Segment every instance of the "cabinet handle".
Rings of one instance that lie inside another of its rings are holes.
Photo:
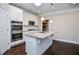
[[[9,42],[8,43],[9,45]]]
[[[7,28],[6,31],[9,31]]]

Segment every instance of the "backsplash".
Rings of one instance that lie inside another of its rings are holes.
[[[23,31],[35,31],[40,30],[38,26],[37,25],[35,26],[23,25]]]

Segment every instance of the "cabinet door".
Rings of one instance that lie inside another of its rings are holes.
[[[23,21],[23,10],[19,8],[17,8],[18,12],[17,10],[17,17],[18,15],[17,19],[18,17],[18,21]]]
[[[10,33],[9,29],[9,25],[10,23],[9,22],[8,15],[5,10],[4,10],[0,8],[0,54],[3,54],[6,50],[7,52],[7,50],[9,47],[9,43],[10,37],[9,39],[10,35],[9,37],[10,34],[9,31]]]
[[[10,5],[10,19],[14,21],[22,21],[23,19],[23,10],[17,7]]]

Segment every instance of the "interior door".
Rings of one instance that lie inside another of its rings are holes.
[[[0,54],[3,54],[6,50],[7,52],[7,50],[9,47],[9,39],[10,41],[9,37],[10,39],[9,34],[10,34],[9,31],[9,22],[8,15],[4,9],[0,8]]]

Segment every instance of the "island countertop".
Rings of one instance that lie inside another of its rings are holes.
[[[24,34],[26,36],[28,36],[36,38],[41,38],[41,39],[45,38],[54,34],[56,32],[45,32],[33,31],[25,31]]]

